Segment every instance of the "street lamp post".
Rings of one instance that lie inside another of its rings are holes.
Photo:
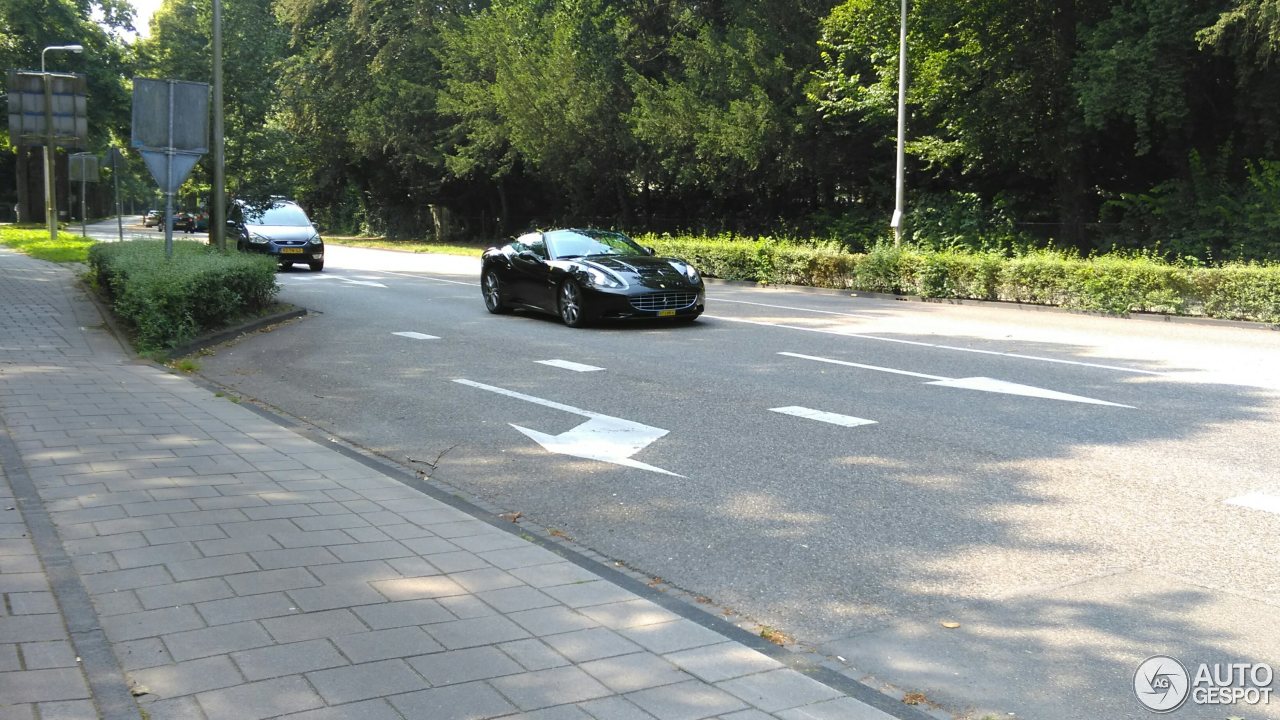
[[[902,240],[905,209],[905,120],[907,80],[907,32],[908,0],[901,0],[898,112],[897,127],[895,202],[895,208],[891,221],[891,226],[894,232],[895,245],[900,244]]]
[[[82,53],[84,48],[79,44],[47,46],[41,51],[41,73],[45,103],[45,134],[44,159],[46,216],[51,241],[57,241],[56,188],[54,173],[55,163],[55,133],[53,125],[52,98],[52,85],[50,76],[46,69],[46,54],[50,51],[63,51],[77,53]]]

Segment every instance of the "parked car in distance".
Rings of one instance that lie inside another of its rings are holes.
[[[579,327],[604,319],[668,318],[679,321],[694,321],[705,309],[705,286],[699,272],[687,262],[676,258],[660,257],[619,232],[589,229],[562,229],[524,234],[505,246],[489,248],[482,256],[481,287],[487,310],[497,315],[518,307],[555,314],[569,327]]]
[[[173,223],[174,229],[189,233],[195,232],[195,219],[193,214],[187,211],[175,211]]]
[[[235,238],[236,246],[240,251],[265,253],[274,256],[282,269],[289,267],[296,263],[306,263],[312,271],[321,271],[324,266],[324,249],[323,240],[303,209],[294,201],[278,198],[262,201],[236,200],[228,209],[228,240]]]
[[[158,227],[160,224],[162,219],[162,215],[160,211],[153,209],[147,211],[143,216],[143,227]]]

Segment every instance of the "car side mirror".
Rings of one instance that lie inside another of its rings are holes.
[[[541,264],[545,262],[540,256],[529,250],[525,250],[518,253],[516,257],[526,262],[537,264]]]
[[[650,246],[645,246],[644,249],[648,255],[652,256],[656,255],[656,249]]]

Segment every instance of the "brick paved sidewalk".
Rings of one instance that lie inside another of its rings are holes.
[[[891,717],[568,559],[402,483],[365,462],[325,446],[158,367],[133,361],[103,328],[87,299],[73,287],[74,272],[0,249],[0,564],[0,719],[135,717],[245,720],[270,717],[448,720],[452,718],[590,719],[805,718],[871,719]]]

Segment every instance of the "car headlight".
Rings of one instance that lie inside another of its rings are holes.
[[[268,239],[257,234],[251,233],[249,237],[249,242],[255,244],[266,244],[270,241]]]
[[[697,285],[702,281],[699,272],[692,265],[682,262],[672,261],[671,264],[677,271],[682,273],[691,285]]]
[[[600,287],[619,289],[627,286],[621,279],[614,275],[600,269],[588,266],[584,268],[588,279],[591,284]]]
[[[309,244],[314,245],[321,245],[322,241],[321,237],[317,234],[309,239]]]

